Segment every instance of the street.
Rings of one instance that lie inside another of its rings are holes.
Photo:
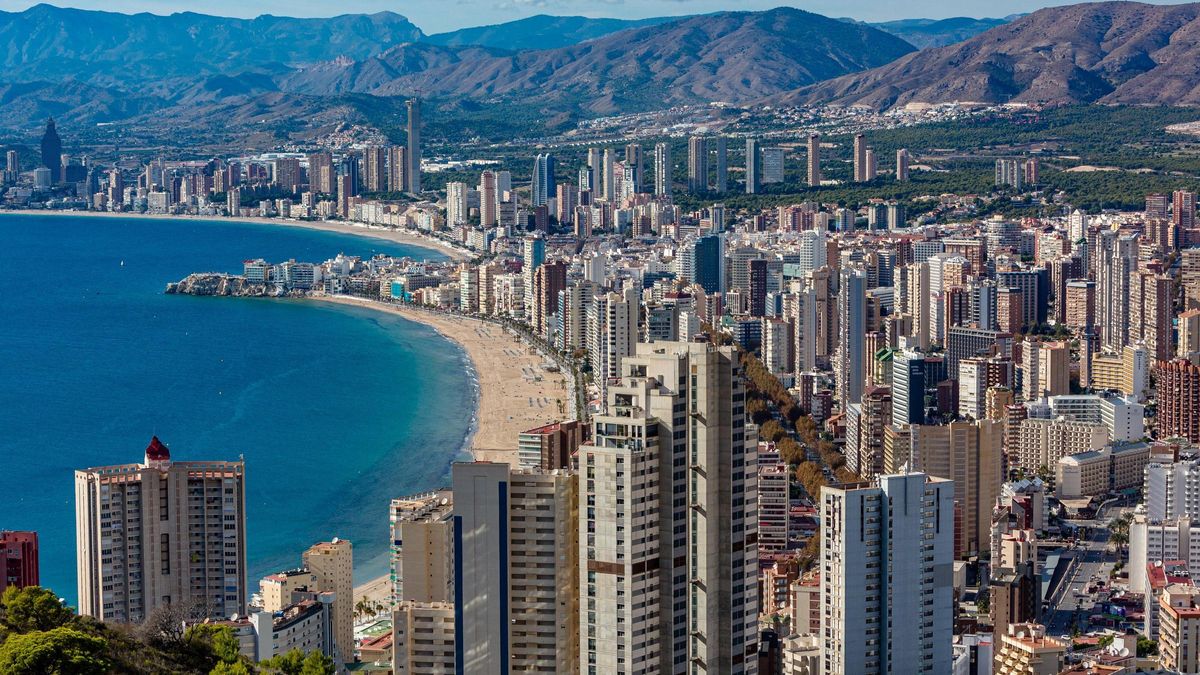
[[[1116,562],[1121,559],[1121,554],[1108,551],[1108,542],[1110,534],[1107,526],[1113,517],[1118,517],[1123,509],[1115,504],[1106,504],[1101,506],[1094,519],[1069,521],[1073,526],[1089,528],[1087,537],[1078,543],[1070,552],[1075,558],[1071,569],[1059,584],[1050,598],[1050,605],[1043,618],[1048,633],[1056,637],[1070,634],[1074,626],[1082,632],[1087,630],[1087,617],[1096,601],[1097,593],[1089,594],[1086,587],[1097,582],[1108,583],[1110,574]]]

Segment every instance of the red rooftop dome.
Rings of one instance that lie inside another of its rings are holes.
[[[154,435],[145,452],[147,461],[165,461],[170,460],[170,456],[169,449]]]

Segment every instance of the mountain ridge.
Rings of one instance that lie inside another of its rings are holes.
[[[954,45],[923,50],[902,57],[884,66],[807,86],[770,99],[785,105],[829,104],[860,105],[883,110],[913,103],[930,104],[960,101],[990,104],[1012,102],[1056,104],[1103,103],[1174,105],[1200,105],[1200,4],[1155,5],[1133,2],[1096,2],[1043,9]]]

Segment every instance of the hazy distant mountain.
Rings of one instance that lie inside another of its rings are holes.
[[[1130,2],[1102,2],[1044,9],[954,45],[915,52],[885,66],[819,83],[778,98],[781,102],[799,104],[824,103],[859,104],[883,109],[915,102],[971,101],[992,103],[1012,101],[1058,103],[1200,104],[1200,4],[1154,5]]]
[[[423,33],[403,16],[388,12],[366,15],[346,15],[325,19],[301,19],[267,16],[246,20],[187,13],[162,16],[143,13],[134,15],[63,8],[42,4],[21,12],[0,12],[0,80],[9,81],[83,80],[102,85],[137,86],[135,80],[201,76],[214,73],[235,74],[249,70],[278,71],[280,64],[298,64],[344,57],[363,59],[382,52],[391,45],[422,39]]]
[[[750,101],[890,62],[914,50],[914,46],[884,31],[789,8],[760,12],[730,12],[639,22],[541,17],[426,39],[418,28],[398,14],[346,15],[328,19],[295,19],[267,16],[246,20],[184,13],[165,16],[84,11],[39,5],[23,12],[0,14],[0,127],[30,128],[50,113],[72,123],[128,120],[223,130],[244,120],[256,125],[256,133],[274,120],[293,127],[329,117],[354,106],[376,107],[364,98],[421,95],[441,102],[486,105],[498,99],[536,106],[550,116],[653,110],[683,103]],[[557,40],[572,43],[546,49]]]
[[[427,36],[424,41],[441,46],[481,46],[514,51],[558,48],[573,45],[627,29],[675,21],[679,17],[663,17],[634,20],[564,16],[539,15],[496,25],[473,27]]]
[[[1016,16],[1001,19],[991,18],[977,18],[959,17],[939,20],[925,19],[911,19],[869,24],[875,27],[901,38],[920,49],[944,46],[960,42],[991,29],[1009,22]]]
[[[301,69],[280,79],[282,87],[291,92],[323,95],[349,92],[399,96],[419,91],[434,97],[527,97],[531,100],[575,101],[595,112],[653,109],[679,103],[707,101],[744,101],[886,63],[914,50],[910,44],[887,33],[865,25],[847,23],[792,8],[781,8],[765,12],[729,12],[689,17],[657,25],[625,30],[583,43],[556,49],[511,53],[489,52],[473,47],[471,52],[425,44],[403,45],[363,61],[330,63]]]

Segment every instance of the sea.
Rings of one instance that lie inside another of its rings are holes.
[[[337,537],[353,541],[357,583],[388,573],[388,500],[448,485],[450,463],[465,457],[478,391],[470,364],[462,350],[430,328],[392,315],[306,300],[190,297],[164,294],[165,285],[194,272],[240,272],[243,259],[322,261],[340,253],[368,257],[378,253],[441,261],[443,253],[375,238],[253,223],[167,219],[0,215],[0,529],[35,530],[39,533],[41,583],[72,603],[76,598],[74,471],[87,467],[140,462],[152,436],[158,435],[176,460],[245,460],[249,580],[253,591],[260,576],[299,566],[302,551],[315,542]]]

